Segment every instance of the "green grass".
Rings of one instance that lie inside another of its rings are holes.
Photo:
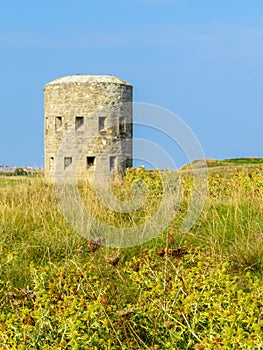
[[[181,233],[180,226],[190,204],[193,185],[193,178],[190,172],[181,173],[182,195],[177,214],[166,230],[153,240],[143,245],[125,249],[101,247],[92,253],[90,244],[70,227],[60,212],[53,186],[45,183],[43,177],[0,178],[0,296],[0,349],[238,349],[263,349],[262,333],[263,329],[263,200],[263,166],[255,165],[224,170],[209,170],[209,191],[203,211],[195,224],[188,233]],[[132,213],[116,213],[104,208],[91,187],[83,183],[78,186],[87,210],[98,220],[112,226],[133,227],[150,218],[156,212],[163,194],[161,182],[157,172],[131,169],[128,173],[125,182],[115,183],[114,192],[121,199],[129,199],[131,186],[134,181],[138,183],[145,182],[149,190],[147,199],[143,207]],[[115,267],[111,262],[117,257],[121,258]],[[173,236],[173,246],[166,236]]]
[[[39,170],[26,171],[20,168],[18,168],[14,171],[0,171],[0,177],[17,177],[22,176],[35,177],[42,176],[42,172],[43,171]]]
[[[240,158],[228,159],[222,160],[222,162],[227,163],[235,164],[248,165],[252,164],[259,165],[263,164],[263,158],[258,158],[254,157],[256,158]]]
[[[206,166],[209,168],[215,168],[222,167],[224,172],[226,167],[227,168],[229,167],[233,169],[234,167],[239,166],[244,166],[259,165],[259,166],[263,164],[263,158],[260,158],[252,157],[250,158],[241,158],[225,159],[221,160],[213,159],[207,159],[206,162]],[[181,168],[183,169],[181,170],[187,170],[191,169],[191,164],[187,164]],[[200,161],[196,160],[192,162],[192,166],[193,165],[197,166]],[[201,162],[201,166],[205,165],[203,164],[205,163]]]

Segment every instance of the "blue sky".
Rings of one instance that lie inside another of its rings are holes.
[[[167,109],[178,115],[190,126],[203,148],[207,158],[263,157],[262,131],[263,127],[263,0],[115,0],[111,1],[63,0],[46,0],[42,2],[33,0],[11,0],[1,2],[0,21],[0,71],[1,75],[0,94],[1,98],[0,111],[1,124],[0,151],[0,163],[11,165],[43,166],[43,88],[46,83],[58,77],[74,74],[111,74],[126,80],[134,86],[134,101],[154,104]],[[142,131],[138,129],[134,134],[141,136]]]

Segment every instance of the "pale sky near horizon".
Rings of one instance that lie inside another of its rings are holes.
[[[55,78],[73,74],[111,74],[131,83],[134,88],[134,101],[153,104],[169,110],[184,120],[189,126],[198,139],[207,158],[263,157],[262,131],[263,127],[263,0],[115,0],[111,1],[63,0],[46,0],[42,2],[30,0],[1,1],[0,14],[0,71],[1,75],[0,94],[1,98],[0,113],[1,122],[0,153],[0,164],[14,165],[43,166],[43,86]],[[151,138],[158,143],[156,135],[135,128],[135,136]],[[178,155],[177,164],[181,166],[185,159]],[[165,148],[165,140],[161,139],[160,145]],[[167,142],[168,153],[172,146]]]

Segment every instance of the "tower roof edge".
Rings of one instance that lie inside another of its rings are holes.
[[[79,83],[90,83],[94,82],[101,83],[110,83],[121,84],[131,86],[129,83],[117,77],[110,75],[80,75],[76,74],[78,75],[73,75],[61,77],[47,83],[45,86],[50,85],[64,84]]]

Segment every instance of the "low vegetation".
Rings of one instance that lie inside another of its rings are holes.
[[[36,170],[34,169],[30,170],[26,170],[23,168],[22,168],[19,167],[14,170],[10,171],[0,171],[0,175],[1,177],[12,176],[10,177],[17,176],[29,176],[33,177],[35,176],[39,176],[40,172],[40,170]]]
[[[164,232],[146,244],[124,249],[108,248],[84,239],[69,226],[60,211],[53,186],[45,183],[43,177],[0,178],[0,278],[1,299],[0,304],[0,349],[213,349],[263,349],[263,315],[263,167],[257,164],[225,171],[221,169],[208,172],[209,191],[203,211],[195,224],[188,233],[181,233],[180,228],[191,200],[194,179],[189,171],[179,173],[182,186],[181,197],[177,213]],[[121,199],[129,199],[132,183],[147,184],[148,196],[142,208],[130,213],[117,213],[104,208],[95,195],[93,188],[87,184],[79,183],[79,189],[85,206],[96,219],[113,226],[131,227],[149,219],[157,210],[163,194],[161,179],[157,171],[148,171],[141,168],[128,170],[125,180],[114,185],[113,191]]]
[[[241,166],[244,167],[244,166],[259,165],[263,165],[263,158],[260,158],[253,157],[249,158],[243,158],[225,159],[221,160],[213,159],[207,159],[206,162],[206,166],[209,168],[213,168],[224,167],[224,170],[228,169],[226,168],[231,168],[233,171],[233,168]],[[184,170],[190,169],[191,166],[192,165],[188,164],[183,167]],[[193,161],[193,165],[199,162],[198,159],[197,161]],[[200,162],[200,163],[203,167],[204,162]]]

